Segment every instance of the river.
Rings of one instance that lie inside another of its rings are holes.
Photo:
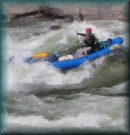
[[[80,47],[80,43],[78,39],[72,23],[62,20],[37,19],[29,17],[31,18],[24,18],[14,21],[8,22],[8,28],[5,29],[6,35],[7,53],[7,57],[14,55],[18,58],[11,62],[9,62],[7,58],[7,89],[6,93],[8,98],[6,104],[6,125],[5,133],[54,133],[83,133],[103,131],[106,132],[128,132],[127,122],[128,100],[126,88],[127,88],[128,80],[126,76],[128,68],[127,67],[126,51],[128,47],[127,26],[126,22],[115,20],[79,21],[74,21],[76,27],[79,32],[85,32],[85,27],[91,27],[100,40],[101,41],[105,40],[108,38],[123,37],[124,41],[122,47],[124,49],[119,49],[109,55],[97,59],[92,62],[86,63],[80,67],[63,72],[51,66],[49,66],[43,63],[38,63],[30,65],[23,62],[23,57],[29,57],[34,54],[40,52],[57,52],[70,53],[77,48]],[[56,30],[50,30],[50,26],[54,25],[60,25],[62,29]]]

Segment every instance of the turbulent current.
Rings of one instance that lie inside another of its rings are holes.
[[[60,133],[82,132],[84,133],[97,131],[116,132],[128,132],[127,122],[128,100],[126,88],[128,83],[127,74],[127,52],[128,44],[127,33],[128,35],[127,27],[127,23],[115,20],[85,21],[80,22],[76,21],[74,22],[78,32],[85,32],[86,27],[91,27],[101,42],[102,41],[108,38],[123,37],[124,41],[122,47],[109,55],[101,57],[91,62],[87,62],[83,65],[77,68],[63,72],[45,63],[37,63],[30,65],[24,62],[24,59],[31,56],[36,53],[41,52],[47,52],[52,53],[57,52],[61,52],[65,54],[71,53],[81,46],[72,23],[64,20],[52,20],[28,18],[24,18],[16,21],[8,22],[8,26],[5,30],[6,34],[7,56],[6,62],[7,67],[6,78],[8,83],[6,93],[7,97],[5,123],[6,121],[6,128],[5,133],[15,132],[26,133],[49,133],[47,132]],[[57,30],[50,29],[50,26],[59,25],[62,27]],[[13,62],[9,62],[8,58],[13,55],[17,58]]]

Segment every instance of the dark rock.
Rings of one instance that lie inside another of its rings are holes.
[[[54,25],[50,27],[50,30],[58,30],[62,27],[59,25]]]
[[[84,19],[84,18],[82,14],[82,13],[79,14],[79,18],[82,22]]]
[[[83,21],[84,19],[84,17],[81,11],[81,8],[79,8],[79,17],[80,21]]]
[[[36,10],[36,11],[27,12],[20,14],[16,14],[10,19],[16,19],[29,16],[37,15],[41,14],[41,11]]]
[[[42,6],[40,7],[39,8],[40,13],[42,13],[42,15],[46,18],[51,18],[60,19],[64,19],[65,17],[58,8],[45,6],[43,8]]]
[[[71,15],[75,18],[82,21],[86,19],[92,20],[97,19],[108,19],[106,20],[113,19],[124,19],[128,17],[129,12],[125,10],[130,8],[125,8],[128,7],[129,3],[123,8],[123,6],[119,6],[109,5],[89,7],[84,6],[80,7],[78,6],[74,6],[72,7],[68,5],[67,7],[65,6],[50,7],[48,6],[41,6],[37,7],[37,6],[32,7],[28,7],[26,8],[23,6],[19,7],[15,6],[13,7],[9,7],[7,13],[7,17],[13,19],[18,19],[22,17],[32,16],[37,17],[43,18],[56,19],[63,19],[69,22],[73,21],[67,17],[69,16],[67,15]]]

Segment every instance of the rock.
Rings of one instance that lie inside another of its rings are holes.
[[[50,27],[50,30],[58,30],[62,27],[59,25],[54,25]]]
[[[99,19],[119,19],[123,19],[127,17],[128,13],[126,10],[124,14],[124,8],[126,9],[125,7],[121,6],[108,5],[100,6],[81,6],[82,7],[77,6],[73,6],[73,7],[68,5],[67,7],[65,6],[59,6],[55,7],[47,6],[43,5],[39,6],[34,5],[34,6],[27,7],[23,6],[17,6],[11,7],[9,6],[7,11],[7,15],[8,19],[12,18],[13,19],[18,19],[22,17],[32,16],[44,18],[57,19],[64,19],[68,21],[72,21],[67,18],[69,16],[67,15],[72,15],[73,17],[78,19],[82,21],[86,18],[86,19],[93,20],[96,18]],[[129,5],[128,3],[127,5]]]
[[[82,14],[81,12],[79,15],[80,22],[81,21],[85,20],[84,19],[83,15]]]

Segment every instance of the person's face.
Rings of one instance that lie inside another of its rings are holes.
[[[91,33],[88,31],[86,31],[87,36],[89,34]]]

